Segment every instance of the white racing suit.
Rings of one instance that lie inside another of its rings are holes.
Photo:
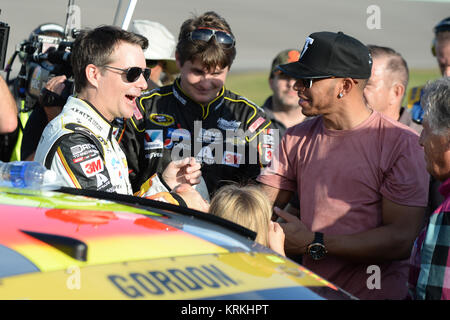
[[[43,133],[36,152],[35,159],[47,168],[52,170],[61,176],[66,186],[70,187],[103,191],[132,195],[132,189],[129,181],[127,160],[112,133],[115,128],[88,102],[74,97],[70,97],[59,115],[48,124]],[[166,187],[162,184],[157,175],[154,175],[147,191],[143,196],[154,194],[167,191]]]

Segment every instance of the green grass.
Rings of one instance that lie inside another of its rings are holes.
[[[247,98],[255,103],[261,107],[267,97],[272,94],[271,90],[268,83],[268,72],[260,72],[238,73],[231,73],[227,77],[226,85],[227,89],[229,89]]]
[[[269,95],[271,95],[271,90],[268,84],[268,72],[263,72],[235,73],[231,72],[227,77],[226,86],[229,89],[247,98],[257,104],[261,106]],[[439,69],[435,69],[416,69],[410,70],[410,79],[407,91],[408,90],[413,87],[425,84],[429,80],[433,80],[440,77]]]

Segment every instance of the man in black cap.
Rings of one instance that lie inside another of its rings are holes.
[[[288,129],[280,144],[279,153],[265,172],[258,177],[265,191],[275,206],[274,212],[285,221],[281,224],[286,235],[285,250],[288,255],[303,254],[303,265],[361,299],[401,299],[406,296],[407,262],[413,242],[421,226],[424,210],[427,203],[428,181],[422,148],[418,145],[418,135],[411,130],[371,109],[366,105],[363,95],[364,86],[371,74],[372,60],[367,47],[356,39],[342,33],[316,32],[307,38],[298,61],[278,66],[281,71],[297,79],[295,86],[303,114],[315,117]],[[299,194],[301,220],[281,210],[295,191]]]

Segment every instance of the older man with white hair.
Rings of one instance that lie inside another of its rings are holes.
[[[442,183],[439,190],[446,200],[431,214],[428,224],[416,240],[413,249],[409,280],[410,297],[416,299],[450,299],[450,179],[450,77],[445,77],[428,84],[424,89],[424,95],[421,100],[421,104],[424,108],[423,130],[419,142],[424,148],[427,171]]]

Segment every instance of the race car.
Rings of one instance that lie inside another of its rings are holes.
[[[253,241],[255,233],[229,221],[204,213],[162,202],[130,196],[102,192],[65,188],[54,191],[45,191],[2,187],[0,191],[0,299],[115,299],[159,299],[163,300],[192,299],[243,299],[250,300],[269,299],[273,300],[288,299],[302,300],[339,299],[355,299],[352,296],[298,264]]]

